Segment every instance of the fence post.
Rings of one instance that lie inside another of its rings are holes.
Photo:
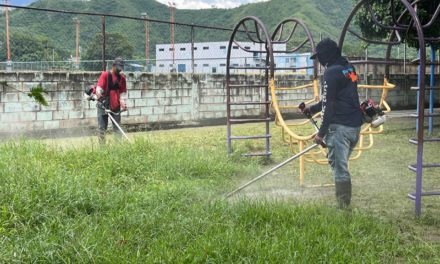
[[[191,62],[192,74],[196,73],[195,72],[194,66],[195,66],[194,49],[194,26],[191,26],[191,34],[190,32],[191,38]]]
[[[103,36],[102,45],[102,63],[103,71],[106,71],[106,37],[106,28],[105,30],[106,24],[106,20],[105,16],[102,16],[102,38]]]
[[[369,84],[368,79],[368,69],[369,71],[368,62],[368,46],[365,50],[365,60],[366,62],[364,68],[365,66],[364,76],[366,86],[367,85]],[[365,93],[366,97],[365,99],[368,100],[369,96],[368,89],[365,89]]]
[[[404,42],[404,74],[406,74],[406,70],[407,66],[406,68],[407,58],[407,49],[406,42]]]

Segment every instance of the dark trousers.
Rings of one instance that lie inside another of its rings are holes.
[[[108,114],[103,111],[99,109],[98,110],[98,127],[99,135],[98,133],[99,143],[104,144],[105,144],[105,136],[108,125],[109,120],[109,116],[107,115],[111,115],[115,121],[119,124],[120,124],[121,120],[121,115],[117,115],[109,113]],[[119,134],[118,135],[122,136],[122,134],[117,127],[112,121],[109,122],[112,122],[113,127],[113,131],[114,131]]]

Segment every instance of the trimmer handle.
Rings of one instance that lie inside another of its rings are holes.
[[[312,116],[310,112],[311,111],[305,111],[306,107],[306,105],[303,101],[298,107],[305,116],[310,119],[312,118]]]

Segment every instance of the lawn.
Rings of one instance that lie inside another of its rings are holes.
[[[280,131],[273,126],[272,150],[274,154],[271,160],[246,158],[226,155],[225,127],[206,127],[132,134],[133,144],[115,143],[101,148],[90,138],[61,139],[40,141],[32,140],[11,141],[0,144],[0,263],[318,263],[386,263],[419,262],[434,263],[440,261],[440,204],[438,198],[424,198],[423,217],[417,220],[414,216],[414,203],[405,196],[414,189],[415,177],[406,167],[415,160],[415,147],[407,142],[414,134],[414,122],[404,119],[395,119],[388,123],[386,133],[377,137],[376,147],[351,164],[354,188],[353,209],[349,212],[335,209],[333,187],[310,188],[298,187],[298,164],[294,162],[229,200],[224,197],[226,193],[289,156],[289,149],[281,143]],[[331,183],[329,167],[308,164],[306,168],[306,183]],[[440,188],[438,171],[426,171],[425,182],[427,188]],[[258,133],[259,125],[244,125],[233,131],[237,134]],[[249,142],[236,145],[237,152],[258,148],[259,142]],[[438,146],[427,145],[427,162],[438,153]]]

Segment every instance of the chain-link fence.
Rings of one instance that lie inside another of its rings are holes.
[[[6,37],[0,42],[0,70],[7,71],[100,71],[111,68],[112,60],[119,55],[124,58],[126,62],[125,71],[140,72],[163,73],[177,72],[184,73],[203,73],[226,74],[226,62],[229,40],[234,21],[230,21],[231,28],[192,24],[190,20],[186,23],[171,23],[175,19],[171,16],[169,21],[153,19],[143,12],[139,12],[139,17],[92,13],[80,11],[64,11],[64,9],[75,10],[75,6],[65,3],[62,9],[53,9],[0,5],[4,11],[1,18],[5,26],[0,29],[0,34]],[[258,66],[263,60],[248,52],[233,52],[233,65],[238,66]],[[312,64],[306,58],[309,54],[297,54],[296,57],[279,55],[276,61],[285,64]],[[161,14],[163,18],[173,13],[171,9],[165,9]],[[262,48],[254,47],[256,43],[241,43],[243,47]],[[184,16],[178,19],[184,21],[189,19]],[[5,14],[8,7],[8,20]],[[307,74],[307,72],[298,72],[298,74]]]
[[[179,10],[175,19],[184,23],[173,22],[175,10],[162,6],[160,11],[151,11],[151,15],[138,9],[139,17],[65,10],[79,10],[81,5],[71,2],[53,2],[54,9],[15,6],[0,4],[3,10],[0,20],[0,34],[5,37],[0,39],[0,70],[19,71],[100,71],[111,68],[111,61],[119,55],[127,61],[125,71],[160,73],[180,72],[185,73],[203,73],[224,74],[226,70],[226,62],[229,40],[235,21],[221,22],[218,17],[207,18],[210,24],[214,26],[192,24],[191,17],[188,10]],[[257,67],[265,62],[263,57],[242,50],[242,48],[261,49],[256,43],[244,42],[238,47],[232,45],[232,66],[243,67]],[[314,63],[306,57],[310,56],[308,50],[289,55],[278,53],[274,59],[276,64],[292,67],[309,67]],[[365,50],[352,44],[347,52],[353,55],[363,56]],[[403,59],[404,46],[393,51],[393,57]],[[170,20],[160,20],[155,17],[170,17]],[[300,71],[295,74],[311,74],[306,71]],[[381,57],[376,52],[370,57]]]

